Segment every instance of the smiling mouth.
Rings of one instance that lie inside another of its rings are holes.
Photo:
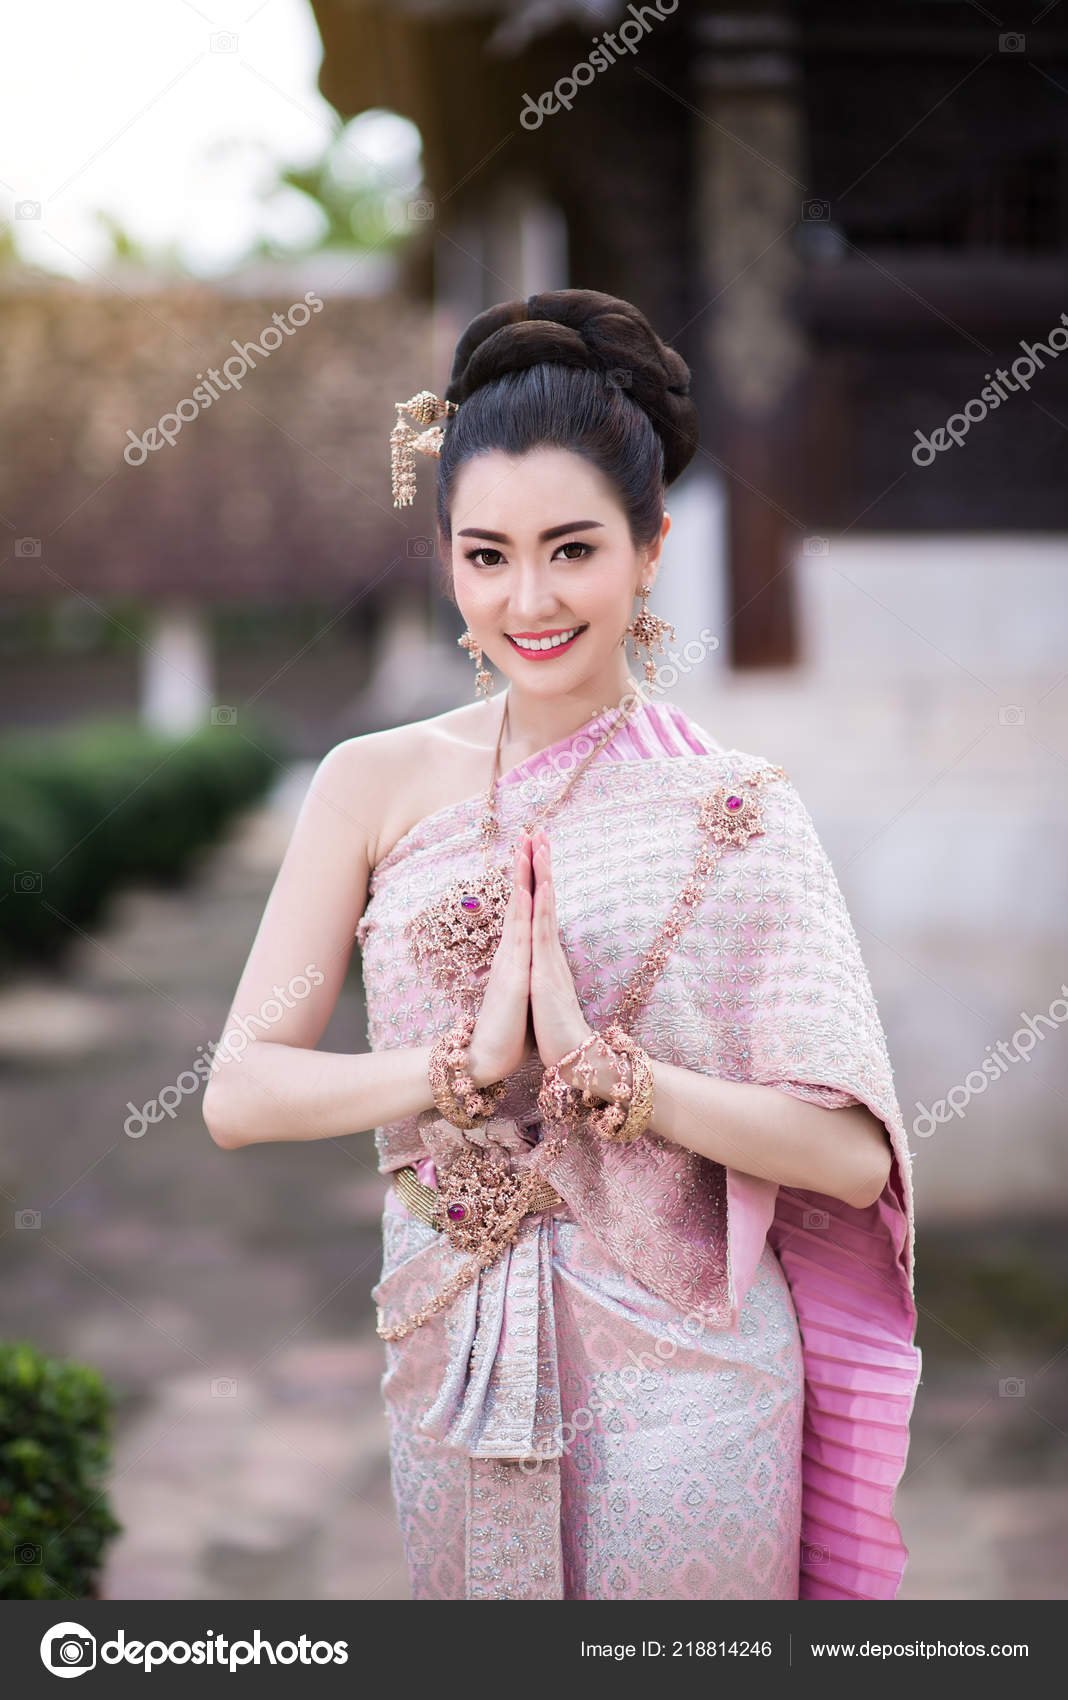
[[[576,628],[569,628],[566,633],[547,635],[540,640],[532,639],[519,640],[506,633],[504,634],[513,648],[525,655],[537,657],[549,655],[570,647],[584,631],[588,629],[588,625],[581,625]]]

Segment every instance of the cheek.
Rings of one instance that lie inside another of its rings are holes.
[[[464,565],[454,573],[454,591],[459,606],[472,620],[477,620],[488,611],[497,609],[500,602],[500,591],[495,589],[489,574],[482,576],[477,569]]]
[[[596,628],[606,628],[624,624],[631,616],[631,603],[621,589],[621,578],[619,573],[613,571],[593,578],[580,588],[576,585],[571,598],[578,612]]]
[[[587,566],[581,583],[584,596],[592,605],[597,605],[606,613],[617,611],[627,600],[627,586],[636,580],[635,568],[621,556],[613,553],[604,555]]]

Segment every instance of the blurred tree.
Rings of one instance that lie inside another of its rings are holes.
[[[265,205],[294,190],[311,202],[322,217],[317,235],[294,247],[291,241],[284,245],[271,235],[260,236],[250,252],[255,257],[274,258],[283,252],[304,254],[330,248],[388,252],[404,245],[425,224],[427,199],[423,182],[421,138],[414,124],[394,113],[374,109],[358,115],[338,130],[320,159],[309,165],[279,170],[274,181],[265,186],[262,198]]]
[[[148,257],[144,246],[133,237],[128,229],[114,213],[99,207],[94,214],[96,222],[108,238],[112,256],[117,260],[132,264],[148,266]]]

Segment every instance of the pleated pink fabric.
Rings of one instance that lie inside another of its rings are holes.
[[[487,1317],[536,1252],[560,1293],[568,1283],[568,1234],[584,1233],[582,1257],[602,1256],[649,1297],[706,1330],[750,1330],[754,1282],[767,1278],[769,1248],[786,1278],[801,1338],[804,1376],[798,1598],[893,1599],[908,1557],[894,1513],[921,1363],[914,1335],[912,1162],[875,999],[843,895],[810,816],[789,779],[762,789],[765,832],[725,850],[699,907],[631,1030],[654,1058],[725,1078],[766,1084],[831,1110],[864,1102],[887,1127],[894,1155],[881,1199],[866,1209],[750,1175],[738,1150],[734,1162],[714,1163],[652,1134],[622,1148],[579,1133],[545,1172],[566,1203],[563,1219],[529,1218],[509,1265],[483,1276]],[[599,1028],[692,869],[699,842],[696,803],[720,783],[736,786],[766,762],[720,745],[675,704],[647,702],[603,750],[549,824],[562,935],[586,1019]],[[542,1306],[529,1348],[502,1341],[482,1372],[539,1387],[536,1406],[520,1399],[507,1429],[490,1399],[464,1378],[476,1321],[457,1300],[447,1366],[426,1328],[388,1352],[392,1385],[403,1388],[413,1414],[403,1446],[423,1448],[432,1434],[466,1447],[467,1499],[496,1505],[486,1460],[536,1458],[555,1394]],[[401,943],[403,922],[458,873],[478,869],[479,795],[427,816],[375,868],[360,929],[371,1048],[424,1042],[450,1022],[452,1007],[413,973]],[[404,1239],[392,1201],[385,1228],[391,1249],[376,1296],[393,1321],[443,1283],[460,1261],[434,1233],[414,1224]],[[600,716],[504,775],[497,795],[506,840],[557,789],[610,716]],[[435,1185],[434,1152],[446,1156],[456,1133],[432,1111],[374,1130],[381,1170],[412,1164]],[[539,1136],[535,1079],[518,1081],[489,1128],[509,1150]],[[473,1597],[471,1515],[467,1516],[468,1576],[421,1597]],[[562,1597],[559,1560],[539,1584],[515,1597]],[[418,1420],[418,1378],[430,1375],[430,1413]],[[556,1527],[551,1539],[566,1555],[575,1533]],[[692,1597],[718,1597],[698,1578]],[[555,1504],[568,1504],[554,1475]]]
[[[910,1421],[923,1359],[914,1342],[917,1319],[914,1297],[914,1210],[907,1136],[892,1083],[892,1071],[871,985],[840,887],[806,812],[805,848],[815,853],[805,879],[810,904],[822,903],[833,916],[858,996],[868,1052],[857,1071],[864,1084],[856,1092],[813,1081],[814,1091],[776,1077],[791,1044],[799,1055],[803,1043],[783,1029],[768,1048],[777,1060],[755,1061],[750,1075],[831,1109],[864,1101],[886,1123],[894,1149],[894,1161],[883,1196],[867,1210],[856,1209],[829,1195],[780,1186],[767,1236],[787,1276],[802,1336],[806,1390],[803,1441],[802,1536],[799,1599],[891,1599],[897,1595],[908,1554],[892,1507],[908,1453]],[[666,719],[690,749],[716,750],[715,740],[675,708],[650,710],[659,731]]]

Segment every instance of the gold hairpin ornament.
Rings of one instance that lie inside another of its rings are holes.
[[[407,401],[395,403],[397,419],[390,436],[393,506],[398,507],[412,505],[415,493],[415,450],[436,459],[440,456],[444,427],[432,421],[448,417],[456,412],[459,404],[445,400],[428,390],[422,390]],[[425,429],[418,431],[401,416],[407,412]]]

